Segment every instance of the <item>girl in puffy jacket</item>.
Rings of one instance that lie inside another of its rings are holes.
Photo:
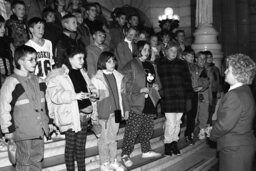
[[[75,171],[75,163],[74,161],[76,156],[76,158],[79,171],[85,171],[85,148],[87,132],[87,122],[91,116],[92,110],[91,95],[95,90],[84,68],[85,57],[84,52],[75,48],[67,49],[67,57],[68,57],[62,67],[54,70],[49,74],[46,80],[47,84],[46,97],[48,105],[50,118],[54,119],[54,123],[60,128],[60,131],[65,133],[66,142],[65,145],[65,160],[67,171]]]
[[[97,90],[99,95],[99,99],[97,102],[96,108],[93,112],[92,119],[92,123],[96,124],[101,126],[101,133],[100,137],[98,141],[98,146],[101,165],[101,171],[107,171],[112,170],[121,171],[125,170],[121,163],[117,162],[117,135],[119,128],[119,124],[124,113],[125,109],[124,110],[123,102],[125,97],[123,96],[124,90],[122,85],[123,75],[115,70],[116,66],[116,61],[114,55],[110,52],[102,52],[98,60],[97,66],[98,70],[96,74],[92,79],[92,83],[93,83]]]

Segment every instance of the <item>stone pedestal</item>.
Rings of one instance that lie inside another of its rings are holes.
[[[218,33],[216,31],[213,27],[212,24],[201,24],[197,29],[194,34],[195,40],[193,44],[192,43],[192,48],[196,53],[200,51],[211,51],[213,54],[213,59],[216,66],[221,70],[221,64],[223,56],[222,50],[221,49],[221,45],[218,43],[217,38]]]

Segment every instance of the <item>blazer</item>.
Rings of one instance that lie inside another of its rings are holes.
[[[124,66],[130,61],[133,59],[133,52],[135,51],[135,47],[133,44],[133,51],[132,53],[130,49],[129,48],[128,43],[124,41],[120,42],[117,46],[117,47],[115,51],[115,55],[117,59],[118,67],[118,71],[121,71]]]
[[[140,93],[141,88],[144,88],[146,83],[146,78],[145,73],[142,62],[138,58],[134,58],[124,66],[121,73],[124,75],[124,80],[126,95],[126,101],[129,103],[125,103],[125,108],[126,108],[139,114],[143,112],[145,101],[145,95],[144,93]],[[160,89],[161,89],[161,85],[157,72],[158,71],[154,68],[155,69],[156,77],[156,82],[154,83],[158,84]]]
[[[220,104],[217,114],[218,118],[212,129],[210,139],[217,141],[218,147],[219,150],[225,147],[230,146],[238,146],[253,145],[255,142],[255,138],[253,134],[253,121],[255,114],[255,103],[254,98],[250,89],[246,84],[242,86],[234,89],[227,92],[223,98]]]

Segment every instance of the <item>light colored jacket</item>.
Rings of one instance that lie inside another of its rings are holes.
[[[68,131],[66,130],[71,129],[76,132],[77,132],[81,130],[80,119],[80,115],[78,105],[78,103],[76,99],[76,93],[72,82],[68,74],[69,73],[69,69],[64,65],[60,68],[56,69],[49,73],[45,83],[47,83],[46,98],[48,106],[49,113],[49,117],[53,119],[55,124],[59,127],[61,132]],[[91,86],[91,82],[85,70],[81,69],[81,72],[86,82],[88,87],[90,87]]]
[[[44,134],[48,136],[48,132],[49,130],[48,125],[49,119],[46,114],[45,105],[45,83],[41,82],[37,77],[31,74],[27,76],[21,70],[15,69],[14,74],[8,77],[5,81],[1,89],[0,94],[0,122],[1,128],[3,133],[14,133],[14,140],[26,140],[38,138],[44,136]],[[29,91],[31,87],[28,82],[37,86],[34,90],[38,99],[41,103],[41,108],[35,108],[34,102],[35,98],[32,99],[30,98],[32,91]],[[24,84],[20,83],[24,81]]]
[[[98,114],[100,103],[109,96],[109,87],[104,77],[103,72],[102,70],[98,70],[95,76],[91,80],[93,84],[96,88],[97,92],[98,95],[99,93],[99,99],[96,104],[97,105],[93,105],[93,116],[91,117],[99,117],[99,119],[108,119],[108,117],[102,115],[104,115],[104,114],[99,112]],[[116,80],[117,87],[119,100],[119,104],[122,115],[123,116],[124,116],[123,95],[124,91],[125,93],[122,81],[123,79],[123,75],[117,71],[115,70],[114,69],[113,74]]]

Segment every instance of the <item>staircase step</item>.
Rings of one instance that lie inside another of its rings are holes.
[[[159,171],[169,167],[181,161],[185,158],[189,156],[199,150],[205,147],[205,141],[198,141],[193,145],[187,145],[184,138],[181,138],[179,142],[179,146],[181,150],[181,155],[165,156],[161,158],[157,159],[156,159],[153,161],[151,161],[133,169],[131,170],[136,171],[150,171],[148,170],[155,171]],[[162,146],[162,153],[164,150],[164,146]]]
[[[209,170],[212,166],[216,164],[217,160],[216,155],[216,149],[212,149],[210,148],[206,145],[203,146],[203,147],[183,157],[181,160],[174,164],[164,168],[158,170],[164,171],[168,171],[172,170],[179,171],[205,171]]]
[[[163,158],[167,158],[169,162],[169,160],[173,160],[180,161],[176,159],[174,159],[180,156],[167,157],[163,155],[161,157],[157,158],[152,158],[144,159],[140,156],[142,155],[140,145],[136,144],[133,152],[131,155],[131,159],[134,163],[134,165],[126,170],[148,170],[153,167],[156,167]],[[182,150],[181,149],[182,154],[185,153],[189,153],[195,152],[191,149],[197,148],[198,149],[204,147],[205,143],[204,141],[200,141],[196,142],[196,144],[192,146],[188,146],[185,141],[184,136],[180,136],[182,137],[179,142],[179,146]],[[151,146],[153,150],[162,154],[164,154],[164,146],[163,142],[160,137],[155,137],[157,138],[151,139]],[[99,158],[98,156],[96,157],[98,160],[91,163],[86,164],[86,170],[95,171],[100,171],[99,166],[100,168],[99,162]],[[52,170],[64,171],[66,170],[65,165],[66,164],[62,164],[57,166],[45,169],[43,170],[48,171],[54,171]],[[119,148],[118,153],[118,158],[120,161],[120,155],[121,151]],[[183,135],[185,129],[182,129],[181,135]]]
[[[64,153],[65,141],[63,140],[59,140],[57,141],[56,141],[45,143],[45,151],[43,164],[43,168],[49,168],[49,167],[58,165],[64,163]],[[98,154],[97,141],[96,137],[93,135],[88,135],[87,137],[86,150],[86,162],[88,163],[96,160],[94,156]],[[15,170],[9,161],[7,152],[0,152],[0,170],[6,171],[10,171]],[[162,135],[163,135],[163,124],[165,119],[163,118],[159,118],[155,120],[154,121],[154,132],[153,137],[158,137]],[[121,148],[124,131],[124,127],[119,130],[118,139],[118,147]]]

